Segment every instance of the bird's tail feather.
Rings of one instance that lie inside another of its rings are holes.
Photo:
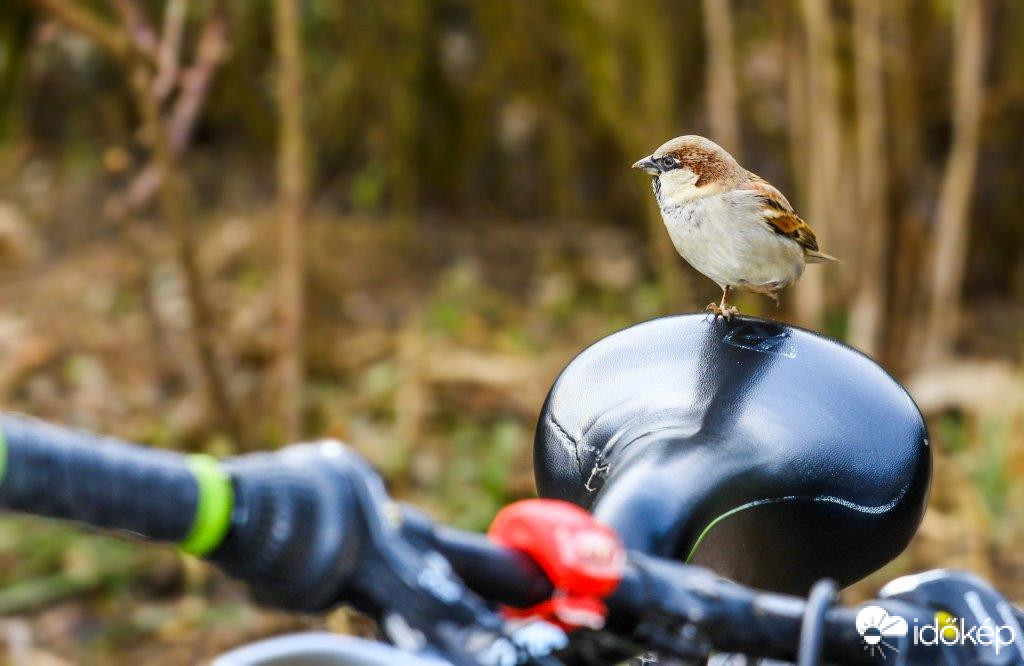
[[[815,263],[836,262],[843,263],[840,259],[824,253],[814,250],[805,250],[805,256],[807,263]]]

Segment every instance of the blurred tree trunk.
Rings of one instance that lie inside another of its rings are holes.
[[[736,75],[731,0],[703,0],[703,21],[707,54],[706,61],[707,109],[712,138],[737,158],[741,159],[740,123],[737,102]]]
[[[624,154],[636,159],[674,135],[674,99],[672,82],[676,79],[676,61],[673,56],[671,30],[658,5],[651,3],[634,3],[620,0],[606,5],[581,5],[581,11],[571,14],[570,34],[577,42],[576,50],[583,55],[580,62],[593,94],[598,113]],[[682,261],[671,242],[648,186],[646,190],[645,221],[648,241],[648,254],[663,297],[664,309],[669,312],[681,310],[687,306],[685,299],[689,283]],[[632,53],[636,59],[632,69],[622,68],[619,58],[622,51]]]
[[[33,17],[29,8],[21,4],[16,4],[6,9],[7,14],[0,26],[0,143],[5,143],[18,136],[21,124],[20,83],[26,71],[28,62],[28,47],[32,34],[31,28]]]
[[[839,181],[841,158],[838,69],[835,52],[834,25],[827,0],[802,0],[801,5],[806,37],[806,55],[808,128],[806,145],[807,184],[806,188],[807,220],[815,230],[821,247],[826,252],[831,251],[828,244],[839,203]],[[797,317],[801,324],[811,328],[820,328],[824,322],[826,302],[825,283],[825,270],[820,266],[806,271],[797,287],[795,300]]]
[[[774,19],[779,28],[779,48],[784,61],[785,104],[789,162],[797,197],[795,201],[802,208],[809,198],[809,182],[808,167],[809,153],[807,149],[808,135],[808,101],[806,57],[802,22],[790,3],[773,3]],[[800,292],[794,290],[791,298],[782,300],[788,316],[796,313]]]
[[[386,159],[389,168],[392,209],[400,229],[411,236],[414,230],[419,198],[419,172],[410,166],[416,163],[417,141],[420,137],[422,92],[421,85],[425,45],[431,25],[429,6],[424,0],[407,0],[388,4],[394,38],[403,44],[403,48],[394,50],[389,57],[389,72],[393,82],[388,93],[390,110],[389,137]]]
[[[878,356],[885,307],[886,265],[886,241],[888,234],[887,201],[888,159],[886,145],[884,79],[881,44],[882,0],[860,0],[854,3],[854,47],[857,126],[857,180],[858,186],[857,229],[861,236],[860,255],[858,259],[860,276],[851,307],[848,339],[851,344],[871,356]]]
[[[973,191],[979,143],[980,127],[985,96],[984,84],[986,25],[983,0],[954,3],[953,26],[953,90],[952,113],[953,130],[952,143],[940,192],[931,257],[928,309],[921,362],[933,362],[949,356],[956,341],[961,311],[960,299],[968,249],[968,213]]]
[[[276,49],[278,61],[278,82],[277,89],[280,120],[278,143],[278,196],[280,264],[279,268],[280,364],[280,385],[282,409],[282,420],[285,436],[291,441],[302,437],[303,375],[304,254],[303,249],[303,218],[307,204],[307,142],[303,116],[303,84],[301,0],[277,0],[275,18]]]
[[[626,127],[627,146],[646,146],[651,152],[659,144],[677,134],[674,130],[674,102],[671,82],[675,77],[675,68],[669,43],[671,39],[669,30],[663,30],[664,39],[654,38],[649,34],[650,27],[658,24],[656,7],[641,14],[634,3],[626,2],[619,4],[620,14],[619,23],[625,33],[625,39],[640,56],[643,72],[637,102],[640,111]],[[688,309],[696,304],[688,304],[685,298],[691,288],[681,258],[672,243],[652,195],[648,196],[647,217],[649,248],[666,311],[675,312]],[[651,142],[647,137],[652,135],[653,129],[659,137]],[[629,118],[632,112],[624,109],[624,117]],[[635,121],[641,117],[645,121],[642,125]],[[621,101],[628,104],[627,99]]]
[[[808,181],[807,172],[808,151],[806,147],[807,139],[807,96],[805,52],[802,41],[802,32],[795,17],[787,5],[780,3],[773,4],[778,22],[783,28],[780,47],[784,55],[785,75],[786,120],[789,145],[789,156],[795,183],[802,199],[806,202]]]
[[[932,71],[914,58],[905,58],[903,54],[917,52],[923,48],[920,39],[924,31],[915,27],[915,20],[929,24],[936,19],[929,15],[930,4],[907,2],[884,4],[885,24],[892,32],[892,56],[898,59],[890,69],[887,81],[887,97],[891,102],[888,109],[890,170],[888,182],[892,208],[892,225],[887,242],[892,249],[889,264],[888,302],[884,329],[886,365],[898,372],[909,371],[920,339],[919,323],[925,310],[922,296],[925,277],[921,268],[925,261],[925,246],[928,234],[927,221],[933,202],[927,187],[922,187],[922,175],[929,178],[933,170],[926,158],[924,131],[931,109],[921,102],[920,86]]]

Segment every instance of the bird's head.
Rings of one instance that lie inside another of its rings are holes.
[[[652,174],[655,193],[661,208],[676,206],[699,197],[720,193],[729,190],[741,181],[744,171],[732,156],[720,146],[706,138],[694,135],[687,135],[674,138],[663,144],[652,154],[634,163],[633,168]]]

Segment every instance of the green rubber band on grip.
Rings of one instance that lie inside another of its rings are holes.
[[[233,506],[233,490],[229,476],[224,472],[216,458],[202,453],[188,456],[187,463],[196,480],[198,487],[198,498],[195,517],[189,533],[180,546],[183,551],[196,556],[206,555],[219,546],[228,530]]]

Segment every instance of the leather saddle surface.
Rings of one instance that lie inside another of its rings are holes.
[[[629,548],[704,565],[734,580],[765,589],[802,594],[819,578],[830,577],[845,586],[875,570],[901,552],[917,529],[926,505],[931,466],[930,447],[922,416],[905,389],[872,360],[849,347],[807,331],[760,319],[682,315],[649,321],[618,332],[588,347],[565,368],[553,386],[541,413],[535,439],[535,473],[540,496],[568,500],[588,509],[619,532]]]

